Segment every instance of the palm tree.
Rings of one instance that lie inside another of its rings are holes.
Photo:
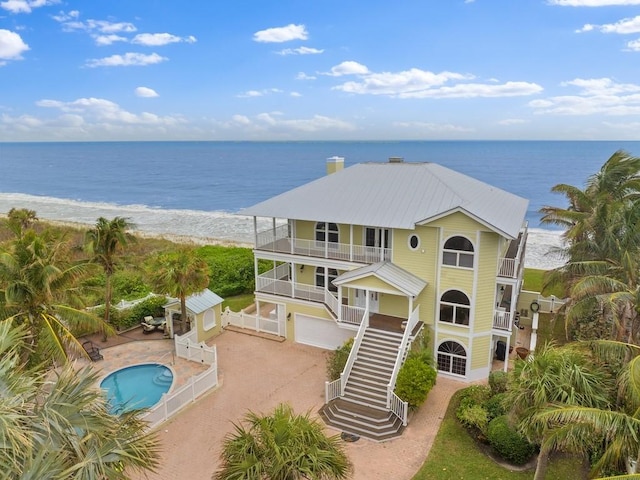
[[[549,343],[545,345],[526,360],[518,360],[510,374],[505,404],[511,406],[511,413],[519,421],[518,428],[531,442],[541,444],[541,448],[536,467],[535,480],[543,479],[546,472],[549,454],[552,450],[551,445],[547,440],[549,433],[549,424],[530,421],[537,413],[554,404],[604,408],[609,405],[611,388],[606,372],[593,362],[582,352],[570,346],[562,347]],[[553,445],[553,447],[575,447],[567,440],[561,445]]]
[[[28,349],[24,349],[25,359],[36,364],[45,359],[66,361],[68,349],[84,352],[75,336],[94,331],[98,328],[110,328],[103,325],[100,319],[83,308],[78,284],[90,271],[90,265],[86,263],[73,263],[69,260],[68,245],[64,238],[47,229],[40,235],[29,229],[0,249],[0,318],[10,318],[15,324],[24,325],[27,336]]]
[[[139,413],[130,412],[119,416],[110,414],[105,394],[95,386],[98,376],[88,367],[78,371],[69,363],[54,372],[43,370],[41,366],[30,369],[20,362],[20,353],[28,337],[24,328],[13,326],[10,321],[1,321],[0,326],[0,404],[0,441],[3,446],[0,450],[0,470],[10,475],[2,478],[23,479],[124,479],[129,478],[125,471],[154,471],[157,466],[160,452],[156,434],[149,432],[146,423],[138,417]]]
[[[35,211],[27,209],[21,209],[11,208],[8,213],[6,223],[8,227],[16,236],[20,236],[22,232],[30,228],[38,219]]]
[[[549,449],[568,438],[579,441],[588,438],[603,439],[604,453],[593,467],[592,474],[599,474],[608,467],[624,470],[630,458],[635,460],[635,474],[640,468],[640,347],[626,343],[604,340],[589,343],[597,359],[611,366],[611,370],[617,374],[617,393],[614,397],[616,402],[608,408],[595,405],[576,405],[552,406],[534,415],[531,419],[532,425],[553,425],[552,434],[548,436],[547,440]]]
[[[326,437],[322,424],[308,414],[297,416],[289,405],[279,404],[271,414],[263,416],[250,412],[245,416],[244,421],[247,425],[234,424],[235,432],[226,436],[221,454],[222,468],[212,476],[213,480],[296,480],[303,479],[334,480],[351,478],[352,466],[341,445],[339,436]]]
[[[640,322],[636,310],[639,282],[640,262],[640,158],[631,156],[619,150],[607,160],[598,173],[589,178],[584,190],[565,184],[556,185],[552,190],[564,194],[569,202],[568,208],[544,207],[542,222],[559,225],[565,228],[566,252],[568,263],[548,275],[546,285],[563,285],[570,300],[566,305],[566,317],[567,325],[580,318],[597,313],[612,325],[611,338],[630,341],[640,334]]]
[[[150,263],[151,281],[155,288],[163,293],[180,299],[181,311],[181,323],[184,328],[187,324],[187,317],[186,298],[190,295],[201,291],[209,285],[209,266],[203,259],[199,257],[194,249],[184,247],[175,252],[169,253],[162,253],[153,258]]]
[[[112,298],[112,291],[111,278],[116,269],[116,264],[119,250],[126,246],[130,242],[136,239],[126,232],[136,226],[124,217],[116,217],[111,220],[101,217],[97,219],[95,227],[86,233],[85,242],[85,247],[94,262],[102,266],[105,274],[105,309],[104,320],[106,324],[110,324],[110,313]],[[103,341],[106,341],[107,337],[106,332],[103,332]]]

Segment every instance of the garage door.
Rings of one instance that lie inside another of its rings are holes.
[[[356,332],[349,330],[339,328],[334,321],[299,314],[295,314],[295,340],[296,342],[313,346],[333,350],[342,345],[348,339],[355,336]]]

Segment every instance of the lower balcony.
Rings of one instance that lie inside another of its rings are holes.
[[[318,286],[289,281],[286,277],[282,279],[270,278],[262,275],[257,278],[256,287],[256,292],[303,300],[312,302],[322,304],[328,309],[337,321],[347,324],[358,325],[361,323],[365,310],[364,308],[346,305],[340,305],[339,301],[334,292]],[[273,270],[263,275],[272,274]]]

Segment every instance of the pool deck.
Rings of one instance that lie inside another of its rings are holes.
[[[219,385],[157,428],[162,450],[161,465],[156,473],[129,472],[132,480],[208,480],[219,467],[219,457],[224,437],[233,431],[233,422],[239,422],[248,411],[268,413],[279,403],[287,402],[299,413],[309,412],[314,418],[324,402],[324,389],[326,362],[328,351],[287,341],[281,342],[228,330],[206,343],[217,346]],[[438,382],[419,411],[412,414],[409,425],[400,438],[379,444],[361,438],[358,442],[344,444],[348,455],[354,465],[352,480],[410,480],[424,461],[432,444],[452,394],[466,384],[445,378],[438,378]],[[171,366],[173,346],[172,341],[163,339],[161,334],[151,334],[136,340],[128,339],[124,342],[109,346],[96,341],[105,359],[92,364],[106,375],[115,369],[134,364],[155,361]],[[176,358],[173,367],[177,377],[177,386],[183,384],[191,375],[199,373],[205,369],[203,365]],[[327,428],[327,433],[333,435],[340,432]]]
[[[92,362],[84,358],[76,360],[81,365],[91,364],[98,373],[100,380],[113,371],[128,366],[144,363],[159,363],[171,368],[174,374],[174,382],[170,391],[184,385],[190,377],[198,374],[206,370],[208,366],[176,357],[174,353],[174,340],[164,338],[161,332],[156,332],[149,334],[142,334],[141,327],[114,337],[108,338],[107,342],[102,342],[99,336],[94,336],[90,338],[99,349],[105,360]]]

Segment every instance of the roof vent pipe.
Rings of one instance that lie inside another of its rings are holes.
[[[404,158],[402,157],[389,157],[388,162],[391,163],[402,163],[404,162]]]

